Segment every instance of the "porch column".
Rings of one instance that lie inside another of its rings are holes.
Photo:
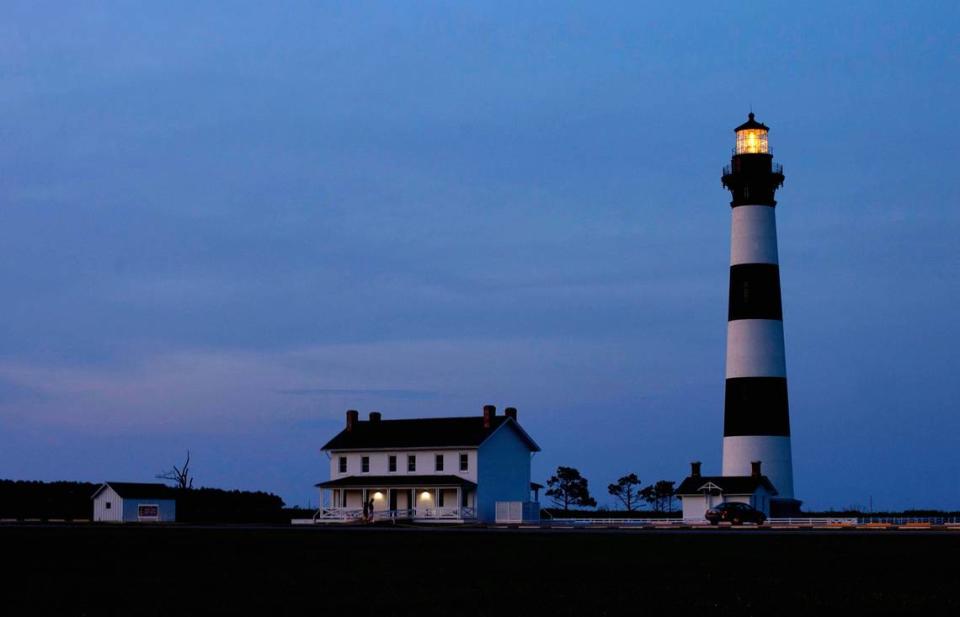
[[[461,519],[463,518],[462,513],[461,491],[461,487],[457,485],[456,492],[456,500],[457,514],[457,518]]]
[[[435,516],[439,517],[440,514],[439,509],[439,495],[441,490],[438,486],[433,493],[435,493],[434,510]]]

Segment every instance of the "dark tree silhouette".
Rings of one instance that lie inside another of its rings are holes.
[[[156,478],[163,479],[175,482],[177,488],[184,489],[192,489],[193,482],[193,478],[190,474],[189,470],[190,460],[190,453],[188,449],[185,462],[181,468],[175,465],[169,470],[157,475]]]
[[[674,504],[676,492],[674,488],[675,482],[671,481],[662,480],[643,488],[640,492],[640,497],[651,505],[656,512],[672,512]]]
[[[627,510],[631,512],[639,508],[640,504],[643,500],[640,494],[640,485],[641,481],[634,472],[620,478],[617,483],[608,485],[608,492],[622,502]]]
[[[569,510],[570,506],[596,507],[596,502],[589,494],[587,479],[582,477],[577,469],[570,467],[559,466],[555,475],[547,480],[548,489],[544,494],[551,498],[555,505],[562,506],[564,510]]]

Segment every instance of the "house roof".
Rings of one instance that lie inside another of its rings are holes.
[[[350,488],[354,487],[383,488],[399,486],[420,488],[444,486],[461,486],[465,488],[474,488],[478,486],[473,482],[456,475],[394,475],[386,476],[354,475],[319,483],[314,486],[322,488]]]
[[[541,449],[515,420],[507,416],[492,416],[490,428],[484,428],[483,416],[456,417],[366,421],[356,420],[352,430],[344,429],[323,446],[321,450],[347,450],[449,447],[477,447],[504,425],[510,425],[533,452]]]
[[[705,488],[713,488],[706,485],[712,484],[725,494],[753,494],[761,486],[775,496],[777,491],[766,475],[760,476],[690,476],[684,479],[676,491],[676,495],[701,495]]]
[[[175,489],[160,483],[140,483],[118,482],[108,481],[101,485],[90,498],[94,498],[102,492],[108,486],[114,490],[121,498],[128,499],[148,498],[157,499],[175,499],[177,494]]]

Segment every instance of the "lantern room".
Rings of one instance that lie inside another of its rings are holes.
[[[769,128],[765,125],[756,121],[752,111],[748,116],[748,121],[734,129],[736,133],[736,154],[765,154],[769,153],[768,140],[768,134]]]

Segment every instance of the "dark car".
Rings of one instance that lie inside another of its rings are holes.
[[[767,518],[765,514],[753,507],[745,503],[731,502],[724,502],[713,508],[708,509],[705,514],[705,518],[713,525],[717,525],[721,522],[729,522],[734,525],[739,525],[746,522],[755,523],[759,525],[763,524]]]

